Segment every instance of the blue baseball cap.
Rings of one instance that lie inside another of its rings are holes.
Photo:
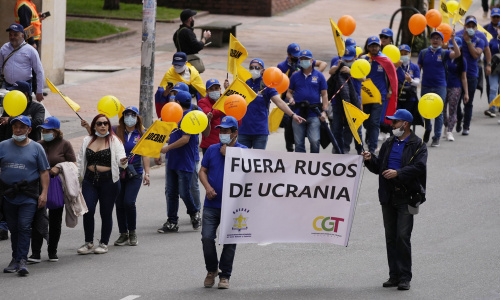
[[[342,60],[351,60],[355,58],[356,56],[356,51],[355,47],[351,46],[347,47],[346,46],[344,56],[342,56]]]
[[[16,90],[21,91],[21,92],[26,94],[31,95],[32,91],[31,90],[31,86],[28,82],[22,81],[17,81],[10,87],[6,89],[10,91]]]
[[[174,65],[183,66],[187,61],[187,55],[183,52],[178,52],[174,54],[172,64]]]
[[[368,38],[367,46],[368,46],[372,44],[376,44],[381,45],[381,43],[379,37],[376,36],[372,36]]]
[[[455,41],[456,41],[458,47],[461,48],[462,44],[462,39],[458,37],[455,37]],[[452,42],[449,42],[448,48],[452,48],[454,47]]]
[[[255,58],[251,60],[249,65],[251,65],[253,63],[257,63],[261,65],[263,69],[264,67],[264,63],[261,59],[257,58]]]
[[[226,116],[222,118],[221,123],[221,124],[216,126],[215,128],[230,128],[234,127],[238,128],[238,123],[236,119],[234,117],[230,116]]]
[[[298,45],[299,44],[293,43],[289,45],[287,49],[287,53],[293,56],[294,57],[299,57],[300,53],[300,46]]]
[[[401,44],[399,47],[399,50],[402,51],[406,51],[410,52],[411,50],[409,46],[405,44]]]
[[[313,57],[312,52],[309,50],[302,50],[300,53],[299,57],[306,57],[312,59]]]
[[[386,116],[386,119],[393,120],[401,120],[406,121],[411,123],[413,121],[413,117],[411,113],[407,110],[405,109],[398,109],[393,116]]]
[[[432,36],[437,34],[438,35],[444,40],[444,37],[442,33],[438,31],[435,31],[431,33],[430,36],[432,39]]]
[[[471,22],[472,22],[476,25],[477,25],[477,21],[475,17],[471,15],[467,16],[465,20],[464,25],[466,25]]]
[[[385,35],[383,36],[393,37],[393,31],[389,28],[384,28],[379,35],[380,36]]]
[[[31,121],[28,117],[23,115],[20,115],[16,117],[12,119],[11,118],[10,124],[12,124],[16,121],[19,121],[28,126],[31,127]]]
[[[55,117],[52,116],[45,119],[43,124],[38,126],[39,127],[46,129],[60,129],[60,121]]]
[[[171,90],[174,91],[178,91],[176,92],[182,91],[189,92],[189,87],[186,83],[180,82],[179,82],[175,84],[173,89]]]
[[[206,89],[208,89],[212,86],[215,85],[219,85],[220,87],[220,84],[218,80],[216,79],[209,79],[206,83]]]
[[[500,8],[495,8],[491,9],[491,17],[498,16],[500,16]]]
[[[345,47],[354,46],[355,48],[356,44],[355,40],[351,38],[347,38],[345,41]]]
[[[24,27],[21,25],[16,23],[12,23],[14,24],[11,24],[7,30],[6,30],[7,32],[12,31],[20,32],[24,32]]]
[[[175,97],[175,100],[181,103],[191,103],[192,98],[190,93],[183,91],[179,91]]]
[[[136,113],[138,115],[140,115],[139,112],[138,108],[134,106],[128,106],[128,108],[127,106],[123,112],[124,115],[127,111],[130,111]]]

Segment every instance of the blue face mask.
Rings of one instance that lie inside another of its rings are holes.
[[[129,116],[125,116],[124,118],[124,122],[126,126],[131,127],[135,126],[137,122],[137,117]]]
[[[54,140],[54,134],[52,133],[48,133],[46,134],[42,134],[43,138],[44,141],[49,142],[53,140]]]
[[[404,65],[408,64],[408,63],[410,59],[409,55],[403,55],[405,56],[401,56],[400,58],[403,64],[406,64]]]
[[[467,28],[466,31],[469,36],[474,36],[475,32],[476,31],[472,28]]]
[[[100,134],[100,133],[96,131],[95,134],[96,136],[101,137],[105,137],[109,135],[109,131],[107,132],[105,133],[107,134]]]
[[[441,46],[436,47],[430,46],[432,50],[436,51],[442,48],[441,47]]]
[[[27,137],[26,135],[20,135],[18,136],[13,134],[12,137],[15,141],[20,142],[24,141]]]
[[[169,102],[174,102],[175,100],[175,95],[171,95],[173,96],[170,96],[169,100],[171,101]]]
[[[311,65],[311,60],[300,60],[300,66],[304,69],[306,69],[310,67]]]
[[[224,144],[228,144],[232,141],[231,140],[230,134],[219,134],[219,138],[221,143]]]

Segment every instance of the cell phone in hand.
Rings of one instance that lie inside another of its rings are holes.
[[[173,83],[171,82],[167,82],[168,87],[172,88],[173,87]]]
[[[43,18],[47,18],[47,17],[51,16],[50,11],[46,11],[48,12],[45,12],[39,15],[39,17]]]

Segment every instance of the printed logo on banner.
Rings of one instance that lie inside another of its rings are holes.
[[[340,237],[343,235],[336,234],[339,228],[339,226],[340,222],[344,222],[344,218],[318,216],[313,220],[312,225],[313,229],[318,232],[314,232],[311,234],[322,235],[331,235]]]
[[[232,230],[236,230],[239,232],[243,230],[247,230],[248,228],[247,223],[248,219],[247,215],[249,212],[249,210],[245,208],[240,208],[233,211],[233,215],[239,215],[235,218],[233,218],[234,224],[233,222]]]

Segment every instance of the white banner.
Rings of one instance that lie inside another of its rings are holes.
[[[226,152],[222,200],[222,206],[219,243],[224,244],[251,243],[331,243],[347,246],[355,208],[362,166],[362,156],[356,155],[313,154],[265,151],[228,147]]]

